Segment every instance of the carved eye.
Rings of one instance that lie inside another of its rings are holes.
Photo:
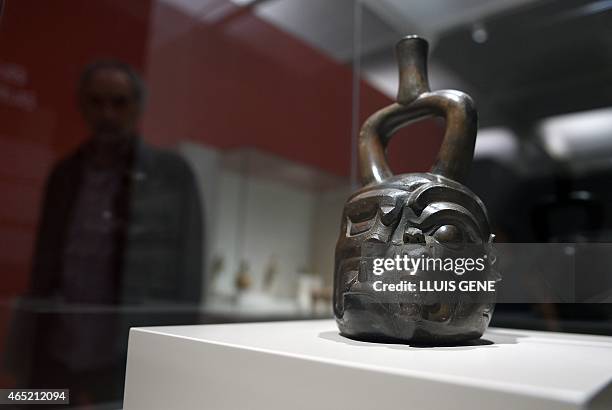
[[[462,247],[465,238],[463,233],[457,226],[453,225],[443,225],[436,230],[433,235],[436,240],[441,243],[452,248],[456,249]]]
[[[374,224],[375,223],[375,219],[369,219],[369,220],[358,222],[353,222],[349,220],[350,226],[350,234],[351,236],[366,232],[370,230]]]
[[[350,204],[347,208],[348,224],[349,228],[348,233],[351,236],[357,235],[369,231],[374,226],[379,208],[377,200],[372,199],[368,199]]]

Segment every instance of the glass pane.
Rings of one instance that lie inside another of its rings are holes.
[[[62,0],[47,2],[8,0],[0,25],[0,182],[3,201],[0,207],[0,264],[4,278],[1,293],[0,333],[2,362],[1,387],[69,387],[74,407],[106,403],[113,409],[121,406],[128,331],[131,326],[171,325],[331,317],[333,257],[344,202],[350,191],[353,17],[351,1],[280,1],[178,0],[98,1]],[[372,108],[387,100],[366,83],[362,91]]]
[[[394,102],[398,83],[397,65],[393,51],[395,43],[405,35],[416,34],[429,40],[429,81],[432,90],[455,89],[468,93],[475,100],[479,116],[479,131],[471,173],[466,183],[487,205],[490,220],[498,242],[522,243],[534,254],[549,248],[545,244],[558,243],[559,258],[554,261],[540,259],[548,271],[556,263],[573,268],[575,283],[551,283],[534,295],[536,303],[502,303],[497,305],[492,325],[592,333],[612,334],[610,300],[610,255],[602,250],[610,240],[612,199],[607,182],[612,174],[610,126],[612,99],[610,91],[612,49],[609,43],[611,8],[601,2],[559,1],[479,1],[427,2],[396,0],[356,2],[354,39],[356,45],[353,66],[359,74],[360,88],[355,90],[360,124],[373,112],[363,88],[369,86],[382,96],[380,106]],[[445,121],[430,119],[413,124],[398,132],[388,146],[388,161],[395,173],[426,172],[434,162],[443,136]],[[547,303],[546,292],[560,285],[588,296],[580,299],[583,303]],[[529,260],[504,261],[506,272],[502,271],[506,287],[525,290],[527,285],[519,282],[520,273],[512,273],[522,263],[528,265]],[[371,33],[382,25],[392,34],[379,43]]]

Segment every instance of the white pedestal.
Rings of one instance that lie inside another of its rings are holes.
[[[612,337],[606,337],[491,328],[483,337],[494,344],[472,346],[425,348],[402,345],[358,342],[339,336],[333,320],[310,321],[145,328],[133,328],[130,333],[124,405],[124,410],[189,409],[231,410],[252,409],[256,410],[331,409],[335,410],[430,409],[612,409]]]

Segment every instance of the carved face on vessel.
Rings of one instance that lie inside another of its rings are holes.
[[[483,301],[486,295],[468,295],[459,291],[442,299],[436,295],[416,292],[406,293],[375,292],[375,283],[383,278],[374,274],[370,262],[375,257],[392,258],[405,255],[413,259],[432,258],[447,261],[451,259],[484,258],[485,270],[466,273],[470,280],[496,280],[497,276],[490,264],[491,237],[484,205],[474,194],[460,184],[442,176],[431,174],[412,174],[391,178],[384,183],[363,188],[351,196],[345,207],[340,237],[337,243],[334,302],[334,311],[342,332],[353,337],[369,339],[394,339],[425,343],[446,343],[477,338],[483,333],[489,323],[493,307],[492,303],[474,303],[473,299]],[[429,281],[462,280],[456,273],[441,270],[419,269],[404,273],[398,280],[425,279]]]
[[[398,102],[372,115],[363,126],[359,141],[359,161],[363,187],[352,194],[345,205],[336,254],[334,285],[334,311],[341,334],[364,340],[391,340],[414,343],[447,344],[479,338],[489,324],[494,304],[480,293],[447,292],[443,296],[430,292],[381,292],[375,289],[381,278],[373,273],[371,263],[376,258],[396,259],[406,256],[412,260],[428,258],[454,261],[483,258],[483,270],[470,272],[470,280],[499,280],[491,265],[491,234],[485,208],[479,198],[459,182],[464,179],[472,159],[476,134],[476,113],[471,99],[461,92],[449,90],[430,92],[427,83],[425,62],[427,43],[420,38],[408,37],[398,43],[400,66],[400,90]],[[446,118],[447,127],[440,153],[431,172],[393,176],[386,162],[385,147],[393,133],[402,126],[428,115],[439,115]],[[414,281],[421,279],[436,281],[460,280],[456,272],[444,270],[438,266],[433,269],[416,268],[411,271],[395,272],[397,281]]]

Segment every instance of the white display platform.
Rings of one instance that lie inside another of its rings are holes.
[[[124,404],[124,410],[189,409],[231,410],[330,409],[336,410],[429,409],[612,409],[612,337],[567,334],[508,329],[490,329],[483,338],[494,343],[470,346],[425,348],[402,345],[358,342],[340,336],[333,320],[268,323],[135,328],[130,333]]]

